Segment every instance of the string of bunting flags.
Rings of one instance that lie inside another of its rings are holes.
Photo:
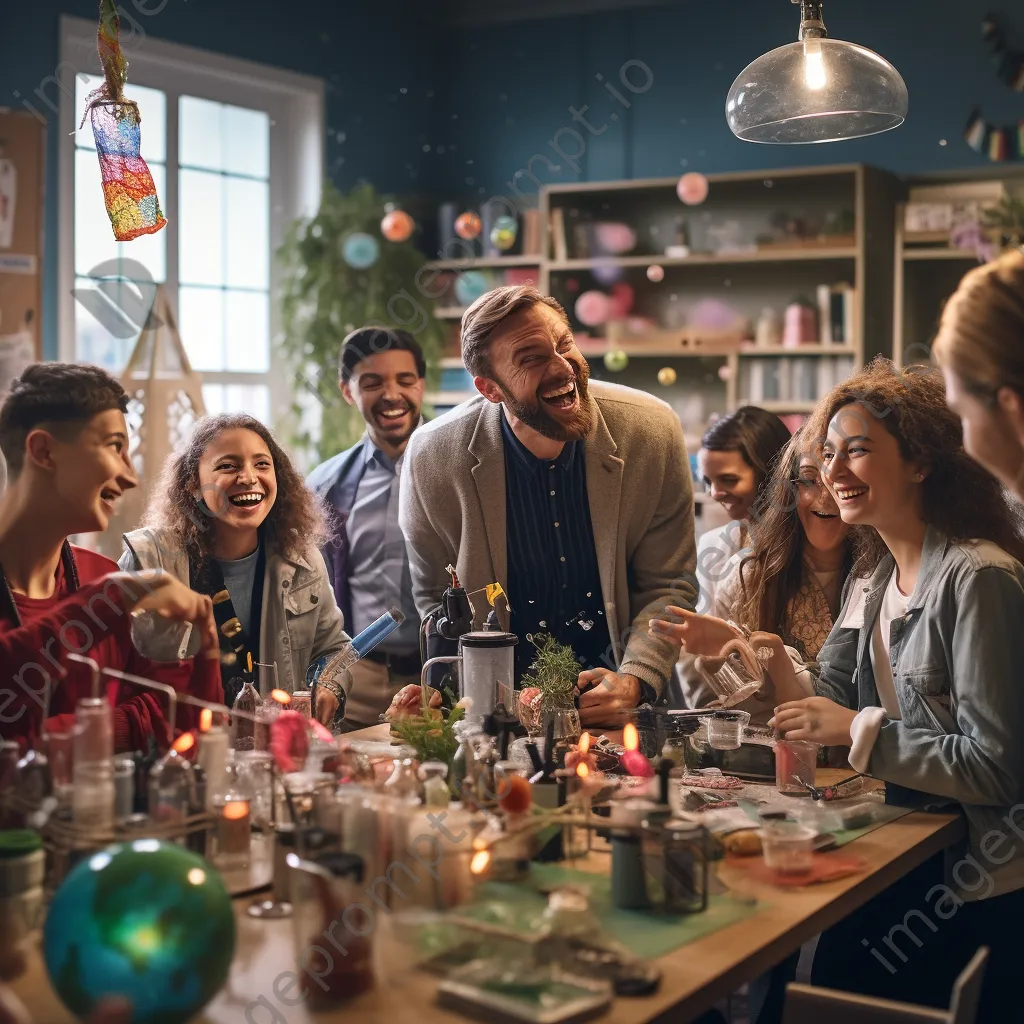
[[[966,142],[975,152],[985,153],[993,162],[1003,162],[1024,159],[1024,118],[1015,125],[997,126],[986,120],[979,109],[975,108],[969,119],[965,133]],[[998,77],[1015,92],[1024,93],[1024,52],[1009,47],[1002,29],[991,15],[982,22],[982,36],[996,65]]]

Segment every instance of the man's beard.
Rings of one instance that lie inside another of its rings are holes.
[[[510,413],[527,426],[548,439],[564,443],[584,439],[589,433],[593,423],[593,411],[590,403],[588,386],[589,368],[586,362],[579,364],[573,362],[574,380],[579,400],[579,408],[567,423],[557,419],[545,408],[545,402],[540,396],[541,391],[550,391],[556,385],[546,384],[540,388],[529,405],[521,403],[501,381],[496,381],[502,393],[504,403]]]

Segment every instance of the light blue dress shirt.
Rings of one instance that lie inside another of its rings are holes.
[[[405,615],[405,621],[380,645],[380,649],[395,655],[411,654],[418,651],[420,623],[412,595],[412,587],[405,542],[398,520],[401,466],[404,455],[394,462],[367,440],[365,447],[366,468],[358,486],[355,500],[346,525],[349,540],[351,569],[349,581],[353,622],[345,627],[353,637],[391,607],[398,607]]]

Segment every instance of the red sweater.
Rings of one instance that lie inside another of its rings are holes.
[[[103,578],[119,569],[115,562],[90,550],[72,547],[81,586],[72,594],[59,562],[53,597],[34,600],[19,594],[13,595],[23,624],[17,627],[11,619],[0,617],[0,738],[19,739],[33,745],[41,729],[44,685],[50,680],[51,694],[48,728],[54,731],[71,728],[78,699],[92,694],[89,668],[66,658],[69,652],[93,658],[101,668],[110,668],[168,684],[207,701],[223,701],[219,659],[203,657],[173,662],[154,662],[139,655],[131,640],[131,616],[125,610],[123,589]],[[162,694],[123,682],[104,691],[115,700],[115,747],[118,751],[146,749],[151,735],[161,750],[167,748],[166,700]],[[176,729],[187,729],[197,726],[198,708],[178,704]]]

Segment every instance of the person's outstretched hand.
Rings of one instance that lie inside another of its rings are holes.
[[[691,655],[717,656],[725,645],[740,634],[724,620],[715,616],[701,614],[676,606],[666,606],[662,617],[650,619],[649,633],[654,637],[680,646],[682,650]]]
[[[119,572],[111,574],[109,578],[118,584],[125,595],[127,609],[133,613],[149,612],[166,619],[190,622],[200,631],[203,640],[202,649],[207,652],[217,651],[219,645],[210,597],[193,591],[170,573],[159,569],[134,572]]]
[[[401,689],[394,697],[391,704],[385,713],[385,719],[390,720],[397,717],[417,714],[421,705],[422,697],[422,690],[420,684],[409,684]],[[429,688],[430,692],[429,707],[434,708],[440,708],[442,701],[442,695],[437,689]]]

